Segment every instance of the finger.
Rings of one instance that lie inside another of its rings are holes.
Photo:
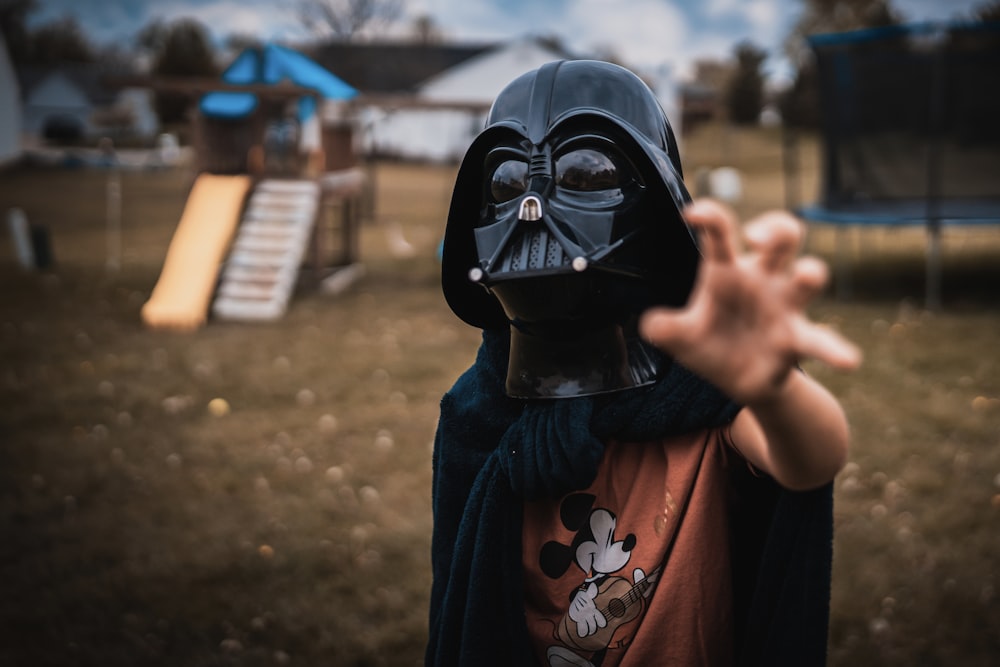
[[[667,351],[674,351],[688,345],[696,337],[695,328],[695,320],[688,311],[680,311],[663,308],[651,308],[642,315],[639,324],[639,331],[641,336],[656,346]]]
[[[771,211],[749,222],[744,229],[744,236],[750,249],[758,254],[760,263],[769,271],[777,271],[786,268],[799,251],[804,234],[801,222],[793,216],[783,211]]]
[[[732,210],[717,201],[709,199],[697,199],[683,210],[683,215],[688,224],[699,232],[704,256],[710,260],[726,263],[733,262],[737,252],[736,217]]]
[[[838,333],[827,327],[810,322],[803,318],[797,322],[797,343],[799,355],[817,360],[834,368],[844,370],[853,370],[861,364],[862,354],[859,348]]]
[[[791,298],[794,305],[800,308],[804,306],[821,293],[827,284],[829,273],[826,263],[816,257],[806,256],[796,260],[792,267],[792,277]]]

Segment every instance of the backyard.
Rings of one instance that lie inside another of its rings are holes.
[[[301,287],[281,320],[264,323],[212,322],[189,334],[145,329],[139,313],[155,284],[194,175],[185,168],[121,172],[121,251],[108,241],[106,194],[110,170],[21,167],[0,172],[0,213],[17,206],[49,234],[54,264],[42,272],[19,267],[9,233],[0,242],[0,664],[20,666],[421,665],[430,577],[430,461],[439,397],[471,362],[480,336],[452,315],[439,292],[437,253],[456,167],[378,162],[369,173],[376,190],[374,215],[363,224],[360,246],[364,277],[341,295]],[[836,534],[829,664],[834,665],[994,665],[1000,644],[1000,227],[948,229],[943,238],[943,308],[924,309],[924,235],[919,228],[838,231],[814,224],[807,247],[850,275],[850,296],[827,292],[810,313],[855,340],[866,352],[863,368],[849,375],[806,364],[842,400],[854,428],[851,461],[836,481]],[[735,206],[746,217],[788,201],[777,130],[738,131],[707,125],[686,138],[683,148],[689,183],[700,168],[730,164],[741,170],[745,195]],[[816,182],[816,146],[803,142],[800,195],[811,198]]]

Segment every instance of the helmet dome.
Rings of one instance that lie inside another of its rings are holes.
[[[474,140],[460,166],[449,212],[442,257],[442,286],[448,304],[461,319],[480,328],[512,327],[513,341],[509,391],[515,369],[529,388],[515,391],[537,396],[539,382],[581,395],[647,383],[656,370],[630,368],[636,347],[635,322],[642,310],[654,304],[683,305],[691,289],[699,257],[697,245],[679,211],[690,198],[683,184],[679,155],[671,127],[652,91],[635,74],[620,66],[598,61],[557,61],[522,75],[505,87],[495,100],[482,133]],[[549,382],[545,372],[531,371],[549,357],[566,357],[578,360],[573,375],[586,374],[592,381]],[[609,359],[597,375],[583,368],[596,358]],[[530,350],[517,362],[516,349]],[[604,346],[620,350],[610,358]]]

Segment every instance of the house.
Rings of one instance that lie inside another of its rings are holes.
[[[105,83],[112,74],[96,64],[66,64],[61,66],[25,67],[18,71],[20,85],[23,95],[21,114],[23,132],[32,144],[47,141],[58,143],[84,141],[107,136],[113,138],[153,138],[159,127],[149,91],[136,88],[116,90]]]
[[[458,161],[482,129],[492,102],[505,85],[521,74],[554,60],[587,57],[568,52],[552,40],[527,36],[512,41],[488,45],[398,44],[368,44],[334,43],[313,48],[312,53],[316,60],[360,91],[362,138],[367,153],[406,159],[441,161]],[[675,88],[670,68],[664,66],[651,73],[639,73],[653,88],[673,121],[676,109]]]
[[[405,159],[440,161],[454,161],[460,159],[473,139],[482,128],[490,105],[505,84],[517,76],[546,62],[573,56],[544,40],[528,37],[516,41],[488,45],[420,44],[411,43],[369,44],[332,43],[313,49],[313,58],[361,91],[359,117],[362,140],[366,153]]]
[[[371,42],[367,43],[329,42],[312,48],[309,52],[316,61],[362,93],[356,109],[357,132],[355,138],[356,148],[369,154],[403,158],[439,160],[453,158],[455,151],[448,143],[428,146],[429,138],[457,134],[452,128],[461,127],[457,135],[464,138],[466,126],[480,118],[489,103],[480,101],[473,105],[472,121],[468,108],[460,109],[456,103],[441,108],[425,98],[420,99],[422,85],[428,80],[496,47],[492,44],[430,44],[410,42]]]
[[[500,45],[477,54],[421,83],[415,91],[414,105],[400,108],[385,108],[370,110],[371,128],[365,138],[370,142],[368,148],[380,154],[412,159],[452,162],[460,160],[473,140],[483,128],[490,105],[506,84],[521,74],[554,60],[570,57],[567,53],[533,38],[524,38]]]
[[[22,152],[20,143],[21,129],[20,87],[7,50],[5,41],[2,33],[0,33],[0,166],[16,161]]]

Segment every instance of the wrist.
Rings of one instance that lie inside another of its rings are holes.
[[[768,385],[768,387],[745,401],[745,406],[751,408],[755,413],[768,412],[781,409],[781,406],[787,402],[796,390],[796,386],[806,377],[799,367],[795,366],[786,370],[783,376],[778,377]]]

